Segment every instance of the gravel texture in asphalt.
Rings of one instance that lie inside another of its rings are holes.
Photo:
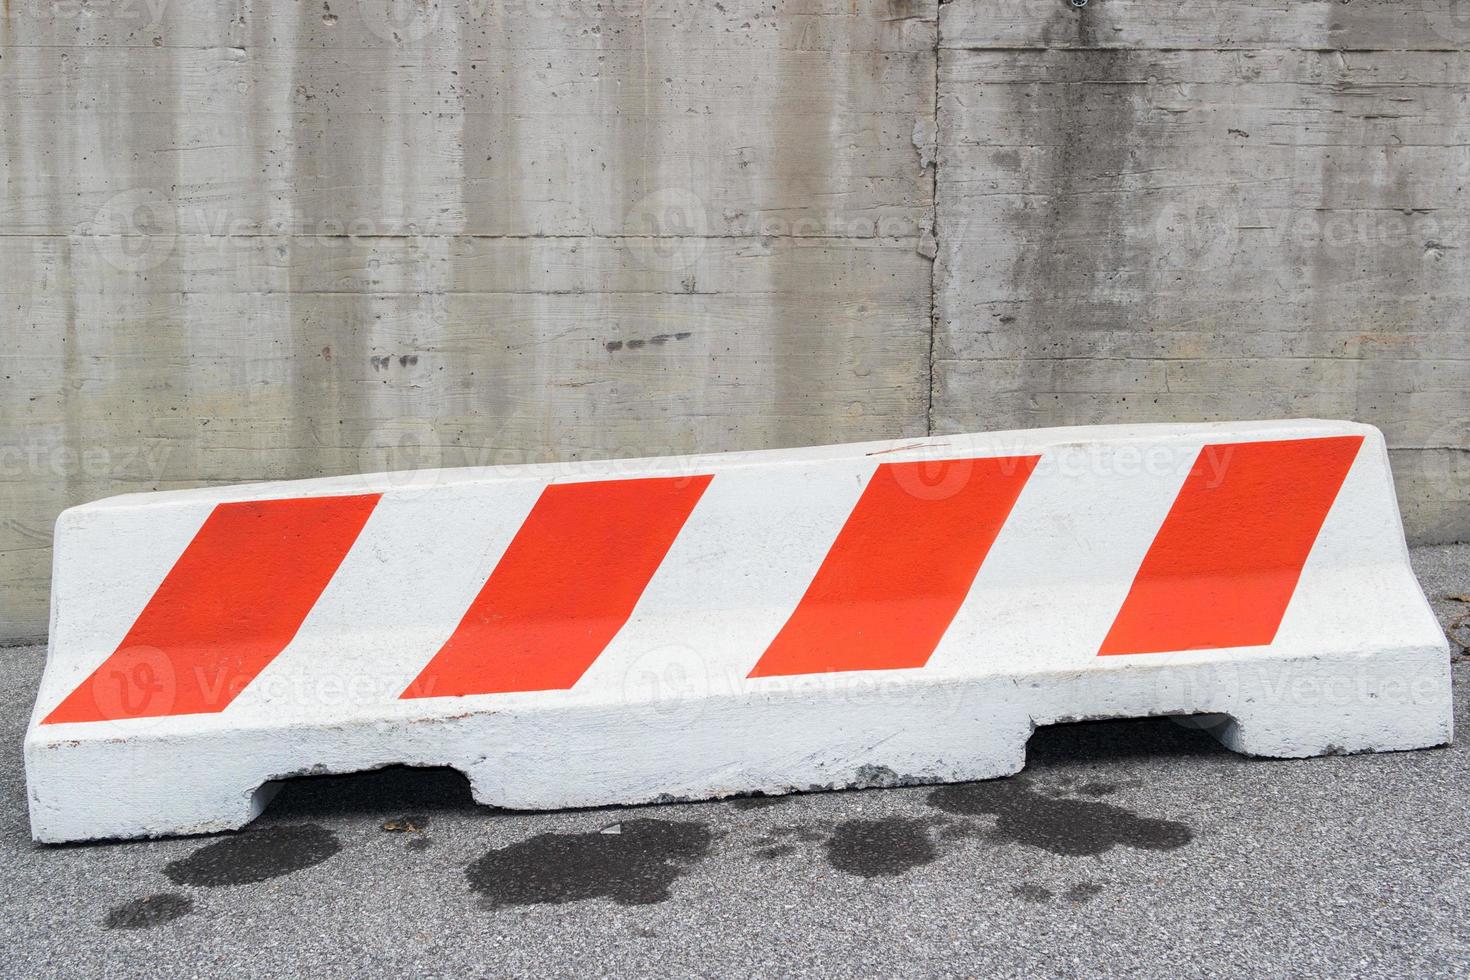
[[[259,821],[237,835],[45,848],[29,841],[20,744],[45,653],[35,647],[0,650],[0,862],[10,903],[0,923],[0,971],[9,976],[612,975],[901,975],[1409,976],[1470,974],[1470,750],[1465,734],[1451,749],[1277,762],[1239,758],[1205,735],[1158,719],[1043,728],[1031,741],[1025,774],[987,783],[524,815],[476,807],[461,776],[440,770],[397,770],[290,782]],[[1416,549],[1415,567],[1446,626],[1470,607],[1446,596],[1470,595],[1470,545]],[[1470,661],[1455,665],[1457,731],[1470,734]]]

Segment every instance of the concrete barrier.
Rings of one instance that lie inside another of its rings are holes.
[[[1051,429],[704,457],[404,473],[125,496],[70,509],[57,522],[50,654],[25,746],[33,835],[41,842],[180,834],[240,827],[259,813],[277,780],[301,774],[354,772],[390,765],[451,766],[465,773],[479,802],[512,808],[550,808],[989,778],[1019,771],[1035,725],[1109,717],[1221,715],[1215,736],[1240,753],[1284,757],[1438,746],[1452,738],[1447,644],[1410,570],[1382,438],[1375,428],[1337,421]]]

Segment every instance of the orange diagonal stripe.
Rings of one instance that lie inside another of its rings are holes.
[[[705,475],[682,478],[652,478],[548,485],[452,635],[401,696],[412,698],[570,689],[623,626],[712,477]]]
[[[1361,436],[1210,445],[1202,449],[1142,563],[1124,603],[1100,649],[1099,655],[1135,654],[1264,645],[1273,642],[1315,540],[1363,441]]]
[[[797,607],[749,675],[757,677],[924,666],[962,604],[990,548],[1040,457],[1027,456],[883,464],[877,468]]]
[[[215,507],[165,578],[114,653],[43,720],[46,724],[220,712],[285,648],[336,571],[379,500],[378,494],[223,503]]]

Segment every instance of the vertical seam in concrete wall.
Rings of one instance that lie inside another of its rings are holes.
[[[931,106],[933,143],[929,158],[931,255],[929,285],[929,339],[927,357],[925,435],[934,435],[935,361],[937,324],[938,266],[938,254],[940,243],[939,186],[940,148],[942,144],[940,101],[941,95],[941,75],[940,60],[942,53],[943,8],[948,0],[939,0],[935,8],[934,53],[934,86]]]

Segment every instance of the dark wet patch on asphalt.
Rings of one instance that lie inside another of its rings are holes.
[[[1109,780],[1090,780],[1083,782],[1069,776],[1057,776],[1040,787],[1045,792],[1060,796],[1069,795],[1077,795],[1099,797],[1114,795],[1124,789],[1137,789],[1143,785],[1142,780],[1132,779],[1115,781]]]
[[[1111,795],[1117,792],[1119,787],[1113,783],[1100,781],[1084,783],[1076,788],[1076,792],[1085,795],[1096,797]]]
[[[833,867],[850,874],[868,878],[900,875],[916,867],[928,864],[937,858],[938,852],[929,834],[926,820],[890,817],[878,820],[850,820],[840,823],[826,843],[828,859]]]
[[[1095,897],[1103,891],[1103,886],[1097,883],[1084,881],[1073,885],[1067,889],[1063,896],[1069,901],[1077,903],[1085,902]]]
[[[162,893],[139,898],[113,908],[102,923],[107,929],[138,929],[153,928],[181,918],[193,910],[193,901],[185,895],[174,893]]]
[[[1003,780],[943,786],[928,794],[928,804],[949,813],[970,816],[992,814],[999,817],[991,839],[1036,847],[1059,855],[1080,856],[1101,854],[1119,845],[1148,850],[1174,850],[1192,841],[1194,832],[1188,825],[1174,821],[1144,817],[1116,805],[1096,801],[1051,797],[1035,791],[1023,776]]]
[[[1011,888],[1011,894],[1015,897],[1025,901],[1040,904],[1051,900],[1055,895],[1050,889],[1030,883],[1025,883]]]
[[[938,837],[943,841],[957,841],[987,836],[984,830],[974,822],[968,821],[939,821]]]
[[[648,905],[668,900],[670,885],[710,852],[713,836],[706,823],[636,819],[599,831],[571,834],[544,833],[506,847],[489,851],[465,869],[470,886],[491,907],[556,904],[606,897],[619,905]]]
[[[416,837],[408,842],[406,846],[408,850],[417,851],[423,851],[429,849],[433,844],[433,839],[428,837]]]
[[[287,875],[320,863],[338,853],[340,846],[334,833],[318,825],[305,824],[246,831],[201,847],[185,858],[170,862],[163,871],[174,884],[207,887],[251,884]]]
[[[1052,890],[1030,882],[1027,882],[1010,888],[1011,895],[1018,899],[1035,904],[1044,904],[1056,897]],[[1062,898],[1070,902],[1079,904],[1089,900],[1103,891],[1103,886],[1092,882],[1083,881],[1071,886],[1062,893]]]

